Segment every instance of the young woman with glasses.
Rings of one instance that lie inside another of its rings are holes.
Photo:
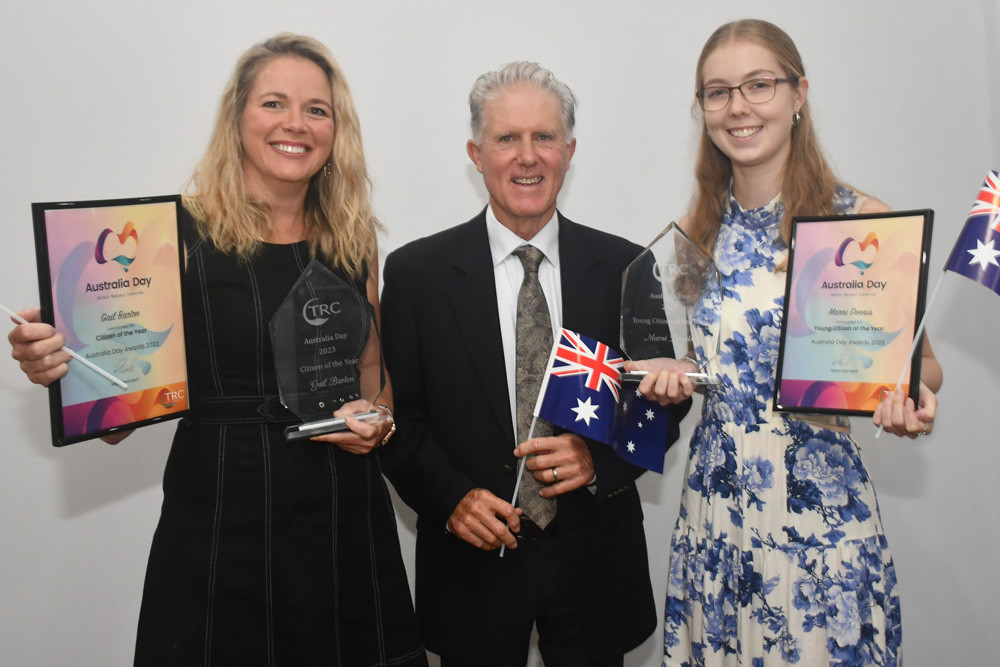
[[[706,42],[697,65],[696,96],[704,126],[696,169],[697,191],[693,206],[680,225],[712,257],[722,276],[721,294],[705,295],[718,304],[715,334],[693,330],[695,349],[720,349],[707,368],[720,382],[706,390],[701,419],[692,436],[679,516],[672,539],[665,617],[665,665],[852,664],[897,665],[901,657],[900,609],[895,570],[882,527],[873,487],[847,426],[793,418],[771,411],[792,217],[796,216],[887,211],[887,206],[835,179],[819,148],[807,102],[808,82],[795,44],[782,30],[762,20],[743,20],[721,26]],[[916,405],[899,390],[884,397],[872,420],[892,434],[914,438],[932,431],[943,372],[925,341],[919,399]],[[653,360],[631,363],[625,368],[650,370],[639,389],[662,404],[688,399],[694,388],[683,372],[698,370],[691,361]]]

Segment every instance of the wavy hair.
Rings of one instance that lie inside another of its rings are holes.
[[[481,144],[483,128],[485,122],[484,113],[485,104],[503,92],[521,83],[527,84],[552,93],[559,101],[562,112],[563,127],[566,143],[572,142],[575,123],[575,109],[577,101],[574,93],[549,70],[534,62],[518,61],[506,65],[495,71],[488,72],[478,77],[469,94],[469,101],[473,139],[476,144]]]
[[[799,118],[792,127],[790,150],[784,170],[781,192],[784,214],[780,233],[787,244],[790,239],[791,220],[794,216],[831,214],[836,180],[820,149],[807,100],[799,110]],[[728,202],[729,186],[733,173],[731,160],[713,143],[707,132],[702,114],[702,131],[695,171],[697,187],[692,206],[688,214],[690,237],[711,255]],[[696,73],[696,91],[704,87],[704,64],[709,55],[722,45],[738,41],[747,41],[765,48],[774,55],[789,80],[796,86],[805,75],[804,66],[794,42],[784,31],[765,20],[745,19],[724,24],[713,33],[705,44],[698,59]]]
[[[273,59],[288,56],[305,59],[317,65],[328,77],[332,94],[335,131],[332,152],[325,167],[311,177],[304,202],[304,234],[312,253],[323,257],[355,278],[361,278],[375,260],[377,251],[376,233],[385,230],[372,212],[370,200],[371,183],[364,156],[359,122],[351,94],[342,69],[324,45],[310,37],[288,33],[280,33],[251,47],[240,58],[222,95],[213,132],[205,152],[185,187],[185,204],[198,222],[200,232],[222,250],[249,257],[260,247],[260,240],[269,230],[271,212],[267,203],[253,199],[246,188],[243,170],[244,149],[241,138],[242,116],[255,80],[262,68]]]

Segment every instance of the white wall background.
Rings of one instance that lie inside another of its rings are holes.
[[[543,1],[531,3],[229,0],[155,2],[6,0],[0,27],[0,129],[0,215],[3,221],[0,303],[19,308],[38,303],[29,202],[176,193],[206,144],[218,95],[238,55],[253,42],[280,30],[305,31],[329,45],[348,73],[363,124],[378,213],[390,228],[382,252],[471,217],[486,200],[481,181],[466,157],[467,92],[477,74],[515,59],[535,59],[552,69],[579,94],[578,149],[560,200],[562,210],[573,219],[646,243],[667,222],[683,213],[691,193],[692,160],[698,128],[691,114],[694,64],[701,45],[717,24],[747,15],[770,19],[789,31],[803,53],[822,142],[839,175],[898,209],[931,207],[936,211],[932,276],[942,267],[987,169],[1000,167],[1000,10],[994,0],[953,0],[947,3],[845,0],[820,4],[783,0],[699,3],[636,0],[632,2]],[[0,665],[129,665],[143,574],[161,497],[160,479],[173,426],[152,426],[115,448],[93,441],[55,450],[49,443],[46,392],[28,384],[13,361],[0,362],[0,413],[5,434],[0,459]],[[1000,367],[994,336],[1000,325],[1000,303],[988,290],[949,273],[927,325],[947,374],[934,436],[914,442],[875,437],[867,421],[853,425],[876,485],[901,584],[908,665],[994,665],[1000,652],[997,567],[1000,450],[995,423]],[[665,555],[679,497],[683,446],[670,452],[666,475],[647,474],[640,480],[656,597],[665,591]],[[659,665],[658,632],[626,659],[630,667]],[[406,564],[412,567],[413,515],[403,508],[399,512]]]

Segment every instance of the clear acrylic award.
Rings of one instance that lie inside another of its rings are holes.
[[[717,380],[706,371],[709,363],[718,353],[718,300],[721,293],[721,277],[711,258],[700,249],[675,222],[671,222],[626,269],[623,275],[620,321],[621,351],[631,360],[669,357],[671,348],[677,357],[686,356],[696,360],[700,371],[687,374],[694,384],[716,384]],[[646,372],[624,373],[625,379],[635,380]]]
[[[373,309],[365,297],[320,262],[313,258],[269,322],[280,399],[282,404],[304,422],[285,429],[286,440],[293,441],[348,429],[343,418],[333,418],[333,412],[348,402],[364,398],[374,404],[384,387],[385,378]],[[375,424],[390,417],[385,409],[377,408],[351,416]]]

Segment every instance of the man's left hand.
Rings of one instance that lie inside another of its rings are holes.
[[[539,493],[544,497],[552,497],[569,492],[589,484],[594,479],[595,471],[594,464],[589,450],[583,440],[576,434],[566,433],[557,436],[534,438],[520,444],[514,451],[516,457],[530,456],[526,462],[526,467],[533,472],[535,478],[546,485]]]

